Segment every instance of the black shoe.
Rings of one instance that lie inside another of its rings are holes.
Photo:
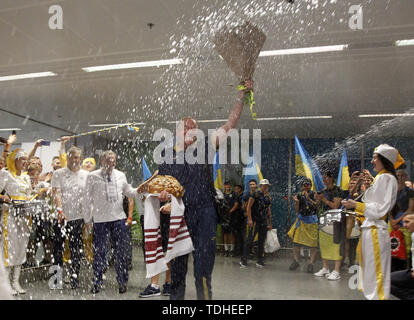
[[[119,294],[123,294],[127,292],[127,286],[125,285],[120,285],[119,288]]]
[[[314,269],[313,264],[308,264],[307,268],[307,272],[310,273],[314,273]]]
[[[157,296],[161,295],[161,292],[159,288],[158,289],[154,288],[151,284],[147,286],[147,287],[144,291],[139,294],[139,297],[143,298],[154,297],[152,296]]]
[[[163,285],[163,289],[161,294],[164,296],[170,296],[171,294],[171,285],[170,283],[166,283]]]
[[[293,271],[295,270],[300,266],[298,262],[296,261],[292,261],[294,262],[290,265],[289,270]]]
[[[51,264],[51,260],[45,259],[43,259],[40,263],[41,266],[46,265],[47,265]]]
[[[71,289],[76,290],[78,287],[78,282],[72,281],[70,283],[70,287]]]
[[[93,294],[96,294],[100,292],[100,288],[98,286],[94,285],[91,290],[92,295]]]
[[[130,264],[128,264],[128,271],[131,271],[133,268],[132,263]]]

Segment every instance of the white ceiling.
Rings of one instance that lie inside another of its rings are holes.
[[[402,39],[414,39],[414,1],[400,0],[351,1],[335,0],[298,0],[292,5],[283,0],[224,0],[152,0],[54,0],[0,0],[0,76],[34,72],[51,71],[58,73],[56,77],[0,82],[0,128],[18,127],[24,129],[19,133],[20,141],[31,141],[39,137],[53,140],[69,131],[78,133],[91,130],[88,124],[100,123],[141,122],[147,123],[138,134],[122,130],[110,133],[110,137],[138,137],[149,140],[154,129],[164,126],[173,127],[164,123],[188,115],[201,119],[223,119],[227,117],[236,95],[233,85],[237,83],[237,79],[213,50],[206,31],[211,32],[232,11],[238,19],[247,19],[259,26],[268,35],[264,50],[339,44],[350,44],[351,48],[342,52],[292,56],[259,58],[255,75],[256,112],[260,118],[272,117],[332,115],[334,119],[316,120],[252,121],[247,106],[239,124],[240,128],[262,128],[262,137],[287,138],[297,134],[301,137],[344,137],[362,133],[385,119],[359,119],[358,114],[405,112],[414,107],[414,47],[391,47],[394,41]],[[188,58],[187,63],[169,69],[165,67],[86,73],[80,68],[89,66],[171,58],[176,57]],[[349,6],[362,3],[364,30],[353,31],[348,26]],[[48,9],[55,3],[63,8],[63,30],[50,30]],[[391,128],[398,135],[413,135],[406,124],[403,129]],[[186,36],[187,40],[181,49],[172,43],[179,43]],[[146,25],[151,22],[155,26],[151,29]],[[204,128],[218,125],[209,123]]]

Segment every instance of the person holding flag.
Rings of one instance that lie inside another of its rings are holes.
[[[347,200],[354,199],[359,196],[357,191],[359,182],[359,179],[354,175],[350,177],[349,169],[348,165],[346,149],[344,149],[341,160],[340,167],[337,180],[337,185],[344,193],[343,197]],[[341,236],[340,243],[341,244],[340,251],[344,254],[343,264],[348,267],[351,266],[351,257],[350,253],[351,241],[351,236],[353,229],[355,225],[355,217],[351,215],[347,215],[344,219],[339,231]]]
[[[316,203],[315,198],[315,193],[311,190],[312,186],[312,182],[310,178],[305,178],[302,183],[302,191],[293,197],[295,204],[295,211],[297,212],[298,216],[295,222],[288,233],[288,235],[293,241],[293,256],[294,260],[289,268],[292,271],[296,270],[299,266],[299,254],[300,248],[304,246],[310,248],[310,260],[307,269],[307,273],[313,273],[313,266],[317,252],[318,242],[318,220]]]
[[[321,192],[325,187],[321,174],[316,164],[302,145],[298,137],[295,135],[295,165],[296,175],[306,177],[302,186],[302,192],[294,197],[295,203],[295,207],[298,217],[294,224],[287,235],[292,238],[294,243],[294,261],[290,266],[290,270],[296,270],[299,266],[299,248],[304,245],[313,248],[317,247],[318,243],[318,221],[317,212],[318,206],[316,202],[318,198],[316,192]],[[316,253],[316,249],[311,250],[310,264],[308,264],[307,271],[313,274],[313,264]]]

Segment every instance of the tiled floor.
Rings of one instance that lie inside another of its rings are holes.
[[[248,269],[239,269],[239,258],[231,257],[224,257],[217,253],[213,276],[213,299],[218,300],[303,300],[316,299],[339,300],[364,300],[363,294],[356,290],[352,290],[349,285],[352,275],[346,269],[342,273],[342,279],[338,281],[329,281],[324,278],[317,278],[310,274],[306,273],[306,261],[302,260],[300,269],[293,272],[288,270],[291,260],[288,254],[278,254],[267,258],[265,268],[261,269],[256,268],[254,261],[250,261]],[[149,282],[145,277],[145,268],[141,248],[134,248],[133,269],[129,274],[128,292],[122,295],[118,294],[118,287],[116,281],[114,268],[110,267],[107,272],[103,290],[95,296],[89,292],[91,285],[92,272],[83,264],[81,274],[81,284],[79,289],[74,291],[67,288],[60,290],[49,290],[47,268],[42,273],[38,270],[34,271],[37,279],[44,279],[33,281],[34,276],[33,271],[25,271],[22,281],[24,286],[28,291],[26,295],[20,295],[17,299],[62,299],[69,300],[73,299],[86,300],[116,299],[137,300],[139,292],[145,288]],[[187,288],[186,299],[196,299],[192,263],[192,259],[190,258],[187,280]],[[168,300],[168,297],[160,296],[149,299],[157,299]],[[315,272],[321,265],[320,261],[315,264]],[[161,285],[164,281],[163,274],[160,280]]]

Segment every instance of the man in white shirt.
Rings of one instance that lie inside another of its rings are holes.
[[[93,222],[93,231],[94,255],[93,268],[94,272],[93,287],[91,292],[95,294],[99,292],[102,285],[102,280],[103,270],[106,264],[106,254],[108,250],[109,236],[113,246],[115,258],[115,265],[120,294],[127,292],[128,270],[126,252],[126,224],[125,213],[123,209],[123,195],[130,198],[138,196],[137,190],[127,183],[125,174],[115,169],[116,163],[116,154],[112,151],[105,151],[101,157],[101,169],[92,172],[88,177],[86,185],[86,191],[85,203],[89,203],[87,223]]]
[[[53,174],[51,183],[58,214],[58,218],[54,226],[55,239],[54,240],[54,264],[63,267],[63,257],[64,243],[67,237],[71,254],[70,275],[71,273],[70,286],[74,290],[78,287],[81,256],[83,246],[82,239],[82,230],[84,222],[85,214],[83,199],[88,172],[80,168],[82,152],[79,148],[73,146],[68,150],[67,167],[56,170]]]
[[[414,212],[407,212],[403,217],[403,224],[406,229],[410,232],[413,240],[411,245],[412,261],[412,269],[405,270],[392,272],[391,277],[391,294],[403,300],[414,300],[414,232]]]

